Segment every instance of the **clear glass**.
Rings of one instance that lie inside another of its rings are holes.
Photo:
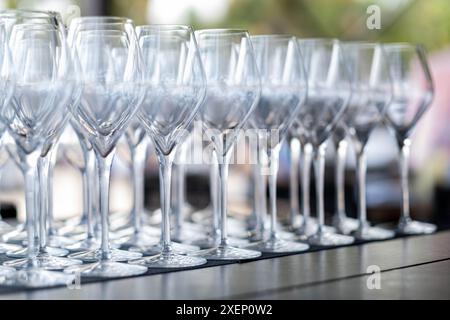
[[[208,137],[213,145],[218,165],[218,180],[217,185],[218,193],[220,232],[221,239],[219,245],[213,248],[201,251],[195,255],[212,260],[252,259],[260,256],[261,252],[254,250],[236,248],[229,245],[227,229],[227,186],[228,170],[231,151],[240,129],[245,125],[251,113],[257,105],[261,91],[261,86],[251,42],[247,31],[243,30],[222,29],[196,30],[200,52],[205,69],[206,77],[208,84],[206,98],[199,115]]]
[[[38,162],[43,151],[48,143],[63,124],[67,106],[77,95],[76,84],[70,54],[66,44],[64,32],[59,15],[48,12],[46,18],[37,18],[32,14],[28,12],[23,14],[4,17],[10,24],[10,49],[14,52],[13,63],[16,69],[15,91],[13,97],[14,103],[7,105],[1,112],[2,120],[7,123],[9,133],[16,143],[20,167],[24,175],[26,200],[27,258],[7,261],[3,265],[24,268],[19,278],[13,279],[7,283],[14,286],[18,284],[32,287],[59,284],[66,284],[66,280],[74,278],[60,273],[49,272],[44,269],[61,269],[60,258],[51,256],[47,251],[41,249],[41,236],[45,227],[38,223],[42,214],[39,190],[35,189],[38,184]],[[71,261],[71,263],[81,263],[81,261]],[[29,99],[33,100],[32,104],[28,103]]]
[[[354,233],[355,237],[362,240],[369,240],[384,239],[393,237],[394,233],[392,231],[377,227],[370,226],[367,220],[366,203],[366,165],[365,146],[374,127],[381,123],[384,112],[392,97],[392,82],[389,73],[389,68],[385,54],[381,46],[375,43],[357,43],[345,43],[344,48],[351,77],[353,84],[353,91],[347,112],[345,114],[343,121],[348,128],[349,135],[352,140],[356,154],[357,161],[356,166],[357,193],[358,227]]]
[[[309,248],[307,244],[283,240],[279,236],[277,225],[276,191],[279,162],[279,155],[281,144],[287,133],[288,128],[295,117],[305,99],[307,91],[307,78],[304,71],[303,60],[294,37],[279,35],[256,36],[251,38],[255,51],[256,60],[260,74],[262,90],[261,97],[257,106],[250,117],[250,122],[257,131],[257,137],[261,152],[265,152],[268,160],[267,165],[263,168],[266,172],[259,173],[268,175],[270,202],[270,227],[268,236],[264,237],[263,241],[247,246],[262,252],[290,252],[303,251]],[[259,200],[265,201],[265,198]]]
[[[391,76],[393,83],[393,99],[385,114],[385,118],[396,140],[399,150],[399,154],[398,158],[401,181],[402,197],[402,203],[401,216],[397,228],[398,234],[428,234],[436,231],[436,225],[418,221],[412,219],[410,211],[410,198],[408,172],[409,168],[408,164],[409,160],[411,142],[410,137],[417,123],[431,104],[434,94],[434,87],[431,74],[428,65],[425,49],[420,45],[395,43],[383,45],[389,62]]]
[[[302,107],[297,118],[298,123],[297,130],[294,134],[304,140],[303,157],[312,155],[314,167],[316,192],[316,208],[318,224],[314,233],[308,237],[308,242],[312,245],[322,246],[339,245],[352,243],[354,239],[348,236],[336,234],[325,227],[324,197],[324,177],[325,153],[328,139],[337,123],[342,116],[347,106],[351,93],[351,85],[340,43],[336,40],[330,39],[311,39],[307,40],[297,40],[305,61],[305,66],[308,76],[308,97],[304,107]],[[311,150],[311,155],[306,151],[307,144]],[[302,166],[308,166],[307,160]]]
[[[192,29],[186,26],[168,25],[148,25],[137,28],[139,43],[144,59],[146,94],[144,102],[138,113],[138,117],[148,134],[152,138],[159,161],[159,170],[162,218],[160,251],[158,255],[135,260],[129,262],[152,268],[171,268],[190,267],[205,264],[205,258],[184,256],[175,252],[172,246],[170,221],[171,207],[171,179],[173,163],[178,147],[189,134],[189,128],[204,98],[206,83],[195,38]]]
[[[138,275],[146,272],[146,267],[118,263],[141,257],[140,253],[119,250],[111,247],[109,229],[109,202],[110,172],[117,142],[132,119],[143,100],[144,96],[139,49],[133,23],[127,18],[73,18],[69,31],[68,41],[76,57],[80,71],[80,80],[83,85],[82,98],[79,104],[73,105],[71,110],[73,115],[91,144],[95,153],[98,173],[99,191],[99,205],[101,233],[101,244],[99,249],[91,251],[74,253],[68,257],[94,263],[66,269],[69,273],[78,272],[87,277],[112,277]]]
[[[347,130],[344,124],[340,122],[333,132],[332,140],[334,145],[336,158],[335,165],[335,204],[336,210],[333,217],[333,225],[337,230],[340,233],[347,235],[356,230],[358,226],[358,220],[347,216],[345,202],[345,173],[348,147],[347,134]]]

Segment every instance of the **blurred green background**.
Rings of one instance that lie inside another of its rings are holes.
[[[450,1],[446,0],[127,0],[18,0],[4,0],[0,2],[3,8],[20,8],[53,9],[64,13],[69,5],[74,4],[79,6],[83,15],[112,15],[127,16],[135,20],[136,24],[155,23],[174,23],[191,24],[196,28],[229,27],[247,28],[253,34],[268,33],[287,33],[307,37],[334,37],[350,40],[360,39],[388,41],[422,42],[430,50],[441,48],[450,43]],[[381,30],[370,30],[366,27],[367,7],[374,4],[380,7],[381,13]]]

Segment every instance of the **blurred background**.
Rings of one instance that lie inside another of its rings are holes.
[[[75,15],[102,15],[125,16],[134,19],[136,25],[152,23],[157,24],[171,23],[192,25],[195,29],[223,27],[246,28],[253,34],[276,33],[287,33],[302,37],[335,37],[346,40],[362,40],[423,43],[429,52],[429,62],[435,83],[436,93],[432,106],[419,123],[413,137],[411,167],[412,215],[420,219],[429,220],[442,224],[450,224],[450,92],[448,86],[450,74],[450,1],[446,0],[232,0],[51,0],[32,0],[12,1],[0,0],[0,8],[21,8],[59,11],[67,21]],[[400,190],[396,158],[398,150],[387,128],[380,127],[375,130],[369,142],[367,154],[368,162],[367,193],[370,219],[377,221],[392,221],[398,218],[400,207]],[[81,179],[79,173],[65,158],[64,148],[79,148],[72,132],[64,132],[54,179],[55,216],[61,217],[79,214],[82,206]],[[23,216],[23,198],[22,177],[12,161],[6,155],[2,160],[0,201],[3,216]],[[126,145],[122,143],[114,164],[113,172],[111,206],[113,210],[128,211],[131,207],[131,182]],[[229,202],[232,211],[250,213],[252,189],[251,169],[241,165],[233,165],[231,169]],[[207,166],[192,165],[187,168],[187,189],[189,202],[197,207],[204,207],[209,203]],[[159,206],[157,167],[154,153],[149,149],[149,159],[146,172],[146,201],[149,208],[154,209]],[[287,213],[288,183],[288,156],[285,148],[282,154],[282,162],[279,182],[280,214]],[[355,215],[354,167],[354,157],[350,151],[346,175],[348,215]],[[327,169],[326,207],[329,214],[334,211],[333,165],[333,146],[329,147]],[[380,10],[381,28],[370,30],[366,24],[369,15],[368,6],[376,4]]]

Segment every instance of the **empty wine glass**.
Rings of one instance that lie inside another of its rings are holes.
[[[261,79],[262,92],[259,102],[249,119],[258,132],[259,149],[267,154],[268,164],[263,168],[267,170],[270,196],[270,229],[268,237],[261,242],[247,246],[263,252],[288,252],[303,251],[309,248],[307,244],[292,242],[280,239],[277,229],[276,196],[276,188],[280,147],[283,140],[291,123],[296,116],[306,96],[307,88],[307,78],[304,71],[302,58],[294,37],[279,35],[271,35],[269,36],[255,36],[251,38]],[[264,196],[260,201],[266,201]]]
[[[3,114],[3,109],[10,103],[13,92],[14,84],[14,71],[12,67],[11,58],[8,48],[7,38],[5,30],[5,26],[3,21],[0,21],[0,106],[1,110],[0,114]],[[13,278],[16,274],[15,269],[3,266],[0,266],[0,284],[6,281],[2,279],[8,279]],[[9,250],[17,249],[8,244],[0,243],[0,252],[4,253]],[[3,121],[0,117],[0,138],[2,138],[6,127],[3,123]]]
[[[130,262],[153,268],[168,268],[198,266],[207,262],[204,258],[184,256],[174,252],[171,241],[170,214],[171,206],[171,179],[172,167],[178,146],[189,134],[189,127],[195,116],[204,98],[206,83],[195,38],[192,30],[189,26],[169,25],[149,25],[137,27],[137,32],[140,46],[143,54],[146,79],[146,95],[144,103],[138,113],[138,117],[152,140],[159,160],[160,170],[161,209],[162,213],[160,254],[136,260]]]
[[[336,208],[333,217],[333,225],[339,233],[345,234],[347,235],[356,230],[358,226],[358,220],[347,216],[346,212],[345,197],[345,171],[346,165],[348,144],[347,137],[347,129],[345,124],[341,121],[334,130],[332,137],[332,141],[334,145],[336,159],[335,162],[335,204]]]
[[[258,102],[261,91],[261,85],[252,45],[247,31],[236,29],[212,29],[196,31],[196,33],[208,83],[206,99],[199,114],[205,130],[205,136],[211,141],[217,159],[218,167],[218,175],[217,190],[220,213],[219,218],[221,239],[218,246],[199,252],[198,255],[212,260],[252,259],[260,256],[261,252],[254,250],[236,248],[229,245],[227,230],[227,188],[228,170],[232,148],[235,142],[240,129],[244,126]]]
[[[96,250],[71,254],[69,257],[75,258],[94,263],[80,266],[66,268],[65,273],[80,272],[82,276],[112,277],[138,275],[146,272],[147,268],[116,262],[139,258],[142,254],[112,248],[109,239],[109,206],[110,172],[117,142],[125,130],[143,100],[144,94],[142,83],[141,62],[139,48],[132,21],[125,18],[117,18],[112,21],[108,18],[88,18],[74,18],[70,25],[68,41],[75,55],[78,59],[79,75],[83,87],[80,104],[72,105],[71,111],[76,121],[81,125],[93,148],[96,156],[100,193],[99,205],[101,229],[101,247]]]
[[[393,236],[393,232],[379,227],[371,227],[367,221],[366,204],[366,168],[365,147],[372,131],[382,120],[383,114],[392,97],[392,84],[389,72],[389,66],[385,55],[381,45],[374,43],[364,43],[354,42],[345,44],[344,48],[347,59],[347,63],[353,86],[353,94],[348,108],[345,114],[343,121],[346,125],[354,146],[357,158],[356,171],[358,198],[357,204],[359,225],[354,234],[356,238],[366,240],[385,239]]]
[[[401,234],[424,234],[433,233],[436,229],[436,225],[413,220],[410,215],[408,169],[408,165],[411,141],[410,137],[415,126],[430,105],[434,94],[434,88],[432,78],[428,66],[425,50],[422,45],[406,44],[386,44],[384,47],[390,66],[393,85],[393,100],[385,115],[386,119],[399,147],[399,160],[402,194],[402,207],[401,216],[397,228],[397,232]]]
[[[329,39],[310,39],[298,41],[305,63],[306,71],[308,75],[308,97],[297,118],[301,125],[299,127],[300,131],[295,136],[302,136],[305,140],[304,146],[310,145],[314,162],[316,194],[316,208],[318,223],[316,232],[308,237],[308,243],[315,245],[324,246],[350,244],[354,241],[353,237],[337,234],[325,229],[324,194],[325,153],[329,136],[346,109],[351,95],[351,85],[341,46],[337,40]]]
[[[70,54],[66,44],[64,32],[60,29],[57,18],[52,23],[38,22],[21,17],[21,22],[13,25],[9,42],[10,48],[14,51],[13,62],[16,69],[16,89],[11,102],[2,112],[2,120],[8,124],[8,132],[15,140],[21,169],[24,175],[26,192],[27,244],[27,255],[26,259],[11,260],[4,262],[4,266],[12,266],[23,269],[24,277],[15,279],[13,283],[21,283],[25,277],[27,286],[35,286],[67,283],[73,276],[49,272],[43,269],[61,269],[64,265],[75,264],[81,264],[81,261],[53,257],[39,247],[39,235],[34,232],[39,231],[37,219],[39,211],[39,194],[35,188],[37,176],[38,162],[46,140],[61,123],[67,107],[76,91],[77,86]]]

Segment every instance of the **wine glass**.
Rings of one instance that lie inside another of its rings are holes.
[[[308,97],[297,118],[300,123],[299,132],[295,132],[295,136],[302,136],[305,142],[303,146],[310,146],[314,165],[316,193],[316,208],[318,223],[316,231],[308,237],[308,242],[313,245],[324,246],[349,244],[354,241],[353,237],[337,234],[325,228],[324,195],[324,181],[325,153],[329,136],[346,109],[351,95],[351,84],[341,45],[336,39],[308,39],[297,41],[304,58],[306,71],[308,75]]]
[[[68,256],[92,263],[85,265],[66,268],[65,272],[72,273],[79,272],[82,276],[93,277],[113,277],[137,275],[146,272],[147,268],[125,264],[120,262],[141,257],[140,253],[119,250],[111,247],[109,239],[109,206],[110,172],[117,142],[120,138],[142,102],[144,95],[142,82],[141,59],[133,22],[126,18],[117,18],[112,22],[107,18],[94,18],[73,18],[69,30],[69,43],[78,63],[80,80],[83,85],[80,104],[72,105],[71,111],[75,119],[83,129],[93,148],[96,156],[99,186],[99,204],[101,231],[101,245],[99,249],[85,252],[78,252]]]
[[[162,220],[161,225],[161,235],[160,254],[136,260],[129,262],[153,268],[169,268],[188,267],[206,264],[205,258],[186,256],[176,253],[172,247],[170,222],[171,200],[171,178],[173,162],[179,145],[189,134],[189,128],[204,98],[206,85],[205,78],[194,34],[190,27],[178,25],[146,25],[137,28],[139,43],[143,54],[146,79],[146,95],[144,103],[138,113],[138,117],[149,135],[153,141],[159,162],[160,170],[159,174],[160,182]]]
[[[344,48],[347,58],[347,62],[353,85],[353,94],[343,120],[346,125],[355,149],[357,159],[356,170],[356,175],[358,195],[357,200],[358,218],[359,222],[358,227],[354,233],[355,237],[359,239],[368,240],[384,239],[393,237],[393,232],[379,227],[370,226],[367,221],[366,204],[366,168],[365,147],[372,131],[382,120],[384,112],[392,97],[392,82],[389,73],[389,66],[385,54],[381,45],[376,43],[352,42],[344,44]]]
[[[399,154],[399,163],[401,180],[402,196],[402,207],[401,216],[396,230],[400,234],[427,234],[435,232],[437,227],[433,224],[413,220],[410,215],[408,169],[408,165],[411,141],[410,137],[415,126],[430,105],[434,94],[434,88],[426,57],[425,49],[421,45],[405,44],[386,44],[384,47],[390,66],[393,85],[393,101],[386,111],[385,118],[395,138],[400,151]]]
[[[8,47],[7,39],[4,22],[0,20],[0,106],[1,110],[0,114],[2,114],[4,108],[8,105],[11,100],[14,88],[14,71],[12,67],[10,53]],[[13,278],[16,274],[15,269],[10,267],[0,266],[0,284],[6,281],[3,279],[8,279]],[[4,253],[6,251],[11,250],[11,245],[2,243],[0,245],[0,252]],[[0,119],[0,134],[2,139],[6,127],[3,123],[2,119]]]
[[[257,106],[250,117],[250,121],[257,130],[259,148],[266,154],[269,163],[263,168],[267,170],[270,196],[270,229],[268,237],[262,241],[248,246],[262,252],[292,252],[308,250],[309,245],[301,243],[288,241],[280,239],[277,229],[276,190],[279,156],[281,145],[291,123],[296,116],[306,96],[307,90],[307,79],[303,66],[303,60],[294,37],[279,35],[266,35],[262,36],[255,36],[251,38],[255,52],[256,60],[261,79],[262,90],[261,97]],[[266,201],[264,196],[260,201]]]
[[[347,138],[347,129],[345,124],[341,121],[339,122],[334,131],[331,140],[334,145],[336,159],[334,168],[335,178],[335,200],[336,210],[333,216],[333,225],[339,233],[345,234],[347,235],[356,230],[358,226],[358,220],[347,216],[345,202],[345,172],[347,156],[348,143]]]
[[[26,193],[27,236],[27,257],[23,259],[11,260],[4,262],[4,266],[12,266],[23,269],[24,277],[16,279],[11,283],[20,283],[25,277],[27,286],[34,286],[58,284],[63,284],[72,279],[70,275],[49,272],[44,269],[60,269],[66,265],[81,264],[82,261],[53,257],[40,247],[39,237],[38,218],[40,205],[36,185],[38,163],[42,150],[47,139],[64,120],[64,116],[67,106],[74,97],[77,91],[77,84],[70,53],[67,47],[64,33],[58,25],[57,19],[47,23],[43,21],[35,21],[21,17],[21,21],[13,25],[9,42],[10,49],[14,52],[13,61],[16,71],[16,89],[11,102],[3,111],[1,116],[17,146],[17,155],[20,160],[20,167],[24,175]]]
[[[205,130],[205,136],[212,142],[218,165],[218,176],[217,189],[219,209],[220,237],[220,244],[211,249],[204,250],[196,254],[211,260],[253,259],[260,256],[261,252],[254,250],[236,248],[229,245],[227,230],[227,188],[228,170],[232,148],[240,130],[246,123],[251,113],[257,105],[261,92],[261,85],[251,41],[247,31],[236,29],[211,29],[196,31],[200,51],[205,70],[208,85],[206,99],[204,104],[199,114]]]

